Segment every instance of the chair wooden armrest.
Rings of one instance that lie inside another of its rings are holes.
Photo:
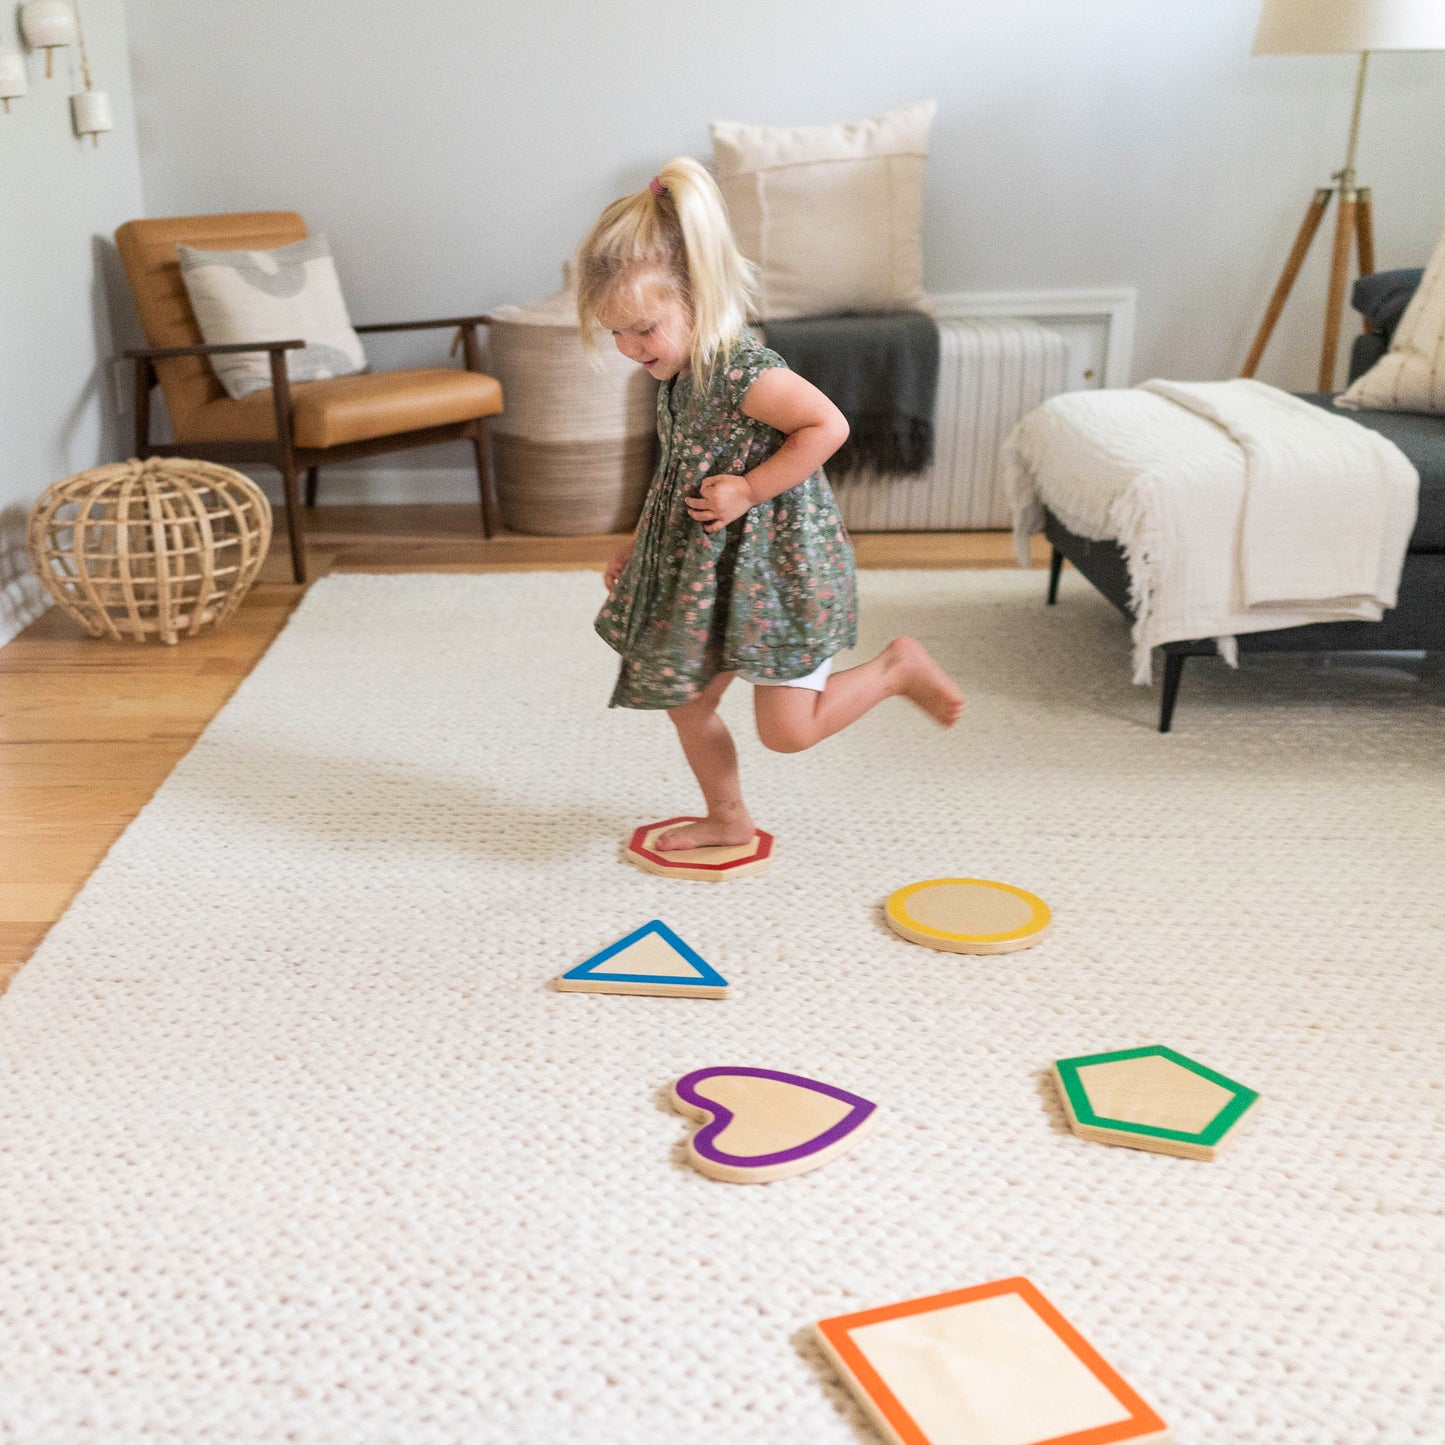
[[[150,391],[156,380],[155,361],[188,356],[208,356],[260,351],[269,352],[276,437],[287,446],[292,430],[292,410],[286,352],[304,347],[306,343],[299,339],[266,342],[200,345],[165,348],[131,348],[122,354],[135,362],[135,455],[143,457],[150,453]]]
[[[365,333],[392,332],[425,329],[456,328],[457,336],[452,345],[451,354],[455,355],[459,342],[463,351],[465,369],[478,373],[482,371],[480,350],[476,333],[476,326],[491,324],[492,317],[483,314],[464,317],[423,321],[361,325],[353,328],[358,334]]]
[[[365,333],[390,332],[423,329],[459,328],[490,324],[492,318],[487,315],[474,315],[465,317],[431,320],[359,325],[352,327],[358,334]]]
[[[306,343],[298,338],[281,341],[203,345],[165,348],[134,348],[125,350],[122,354],[124,358],[142,361],[150,361],[188,356],[203,356],[260,351],[274,352],[302,348]]]

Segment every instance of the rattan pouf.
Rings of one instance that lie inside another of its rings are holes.
[[[256,483],[232,469],[191,459],[153,458],[97,467],[52,484],[37,502],[29,519],[28,544],[34,568],[57,604],[96,637],[141,640],[156,637],[169,644],[230,616],[249,589],[266,554],[272,529],[270,503]]]

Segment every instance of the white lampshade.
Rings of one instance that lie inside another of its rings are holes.
[[[23,58],[18,50],[11,47],[0,47],[0,101],[4,101],[6,111],[10,99],[26,96],[28,88],[28,78]]]
[[[109,95],[104,91],[92,90],[77,93],[71,96],[73,125],[77,136],[92,135],[112,131],[114,127],[114,113]]]
[[[1445,0],[1264,0],[1253,48],[1254,54],[1296,54],[1399,50],[1445,50]]]
[[[58,47],[72,44],[76,39],[76,18],[70,0],[31,0],[21,6],[20,15],[21,28],[27,43],[34,49]]]

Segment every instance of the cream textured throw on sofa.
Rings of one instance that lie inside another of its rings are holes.
[[[1395,603],[1403,559],[1416,517],[1419,474],[1400,450],[1380,434],[1260,382],[1235,380],[1192,385],[1157,380],[1127,391],[1085,391],[1055,397],[1025,417],[1003,447],[1002,459],[1021,561],[1047,507],[1069,530],[1092,540],[1117,540],[1125,554],[1131,578],[1135,682],[1149,682],[1151,649],[1169,641],[1215,637],[1232,663],[1236,634],[1336,620],[1378,620]]]

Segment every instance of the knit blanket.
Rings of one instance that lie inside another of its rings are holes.
[[[850,425],[850,437],[828,463],[829,472],[838,475],[868,472],[901,475],[922,473],[933,461],[935,438],[934,416],[939,370],[940,342],[936,320],[914,310],[883,314],[837,315],[766,323],[767,344],[784,358],[789,367],[818,387],[838,406]]]
[[[1053,398],[1024,418],[1005,444],[1002,459],[1021,559],[1027,556],[1027,537],[1042,529],[1045,508],[1079,536],[1120,543],[1130,570],[1135,682],[1150,681],[1151,648],[1175,640],[1217,638],[1223,655],[1233,663],[1236,634],[1339,620],[1378,620],[1396,602],[1399,578],[1417,510],[1419,474],[1400,450],[1380,434],[1257,381],[1236,380],[1196,385],[1153,380],[1134,390],[1076,392]]]

